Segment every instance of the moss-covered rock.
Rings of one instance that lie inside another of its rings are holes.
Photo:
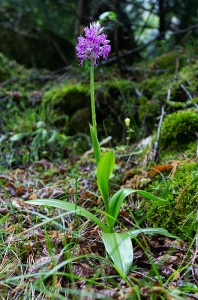
[[[141,96],[138,96],[138,118],[142,126],[146,124],[144,130],[147,131],[147,134],[152,133],[148,126],[153,128],[156,124],[156,119],[160,114],[162,105],[166,105],[166,113],[169,114],[181,109],[191,108],[196,102],[198,86],[197,76],[198,72],[198,61],[195,53],[191,54],[183,48],[181,51],[175,51],[167,53],[167,52],[155,58],[150,62],[139,63],[137,68],[138,72],[137,81],[137,88],[140,92]]]
[[[121,79],[109,80],[102,82],[95,82],[95,97],[97,116],[97,123],[103,126],[98,126],[99,132],[101,127],[104,134],[103,125],[104,121],[108,134],[120,138],[122,135],[122,124],[119,117],[123,113],[123,124],[124,122],[124,117],[129,114],[129,106],[131,111],[131,117],[134,113],[133,107],[135,106],[134,88],[134,84],[130,80]],[[70,119],[71,123],[72,132],[87,132],[83,124],[87,123],[87,128],[89,128],[88,124],[90,121],[90,114],[86,114],[90,109],[90,99],[89,84],[68,82],[63,84],[53,87],[44,94],[43,103],[49,108],[54,111],[54,115],[68,115]]]
[[[72,130],[75,134],[76,133],[80,132],[89,134],[89,127],[88,125],[91,121],[91,113],[89,108],[87,107],[79,109],[72,115],[70,123],[71,132]]]
[[[32,106],[37,103],[41,103],[42,93],[41,89],[45,86],[46,82],[44,79],[50,77],[50,72],[46,70],[42,70],[28,69],[22,65],[18,64],[15,60],[11,60],[7,58],[4,54],[0,53],[0,82],[1,84],[0,95],[7,103],[11,100],[13,100],[18,104],[19,102],[23,102],[25,104],[19,103],[26,107]]]
[[[147,136],[152,133],[156,122],[156,116],[159,115],[160,115],[160,107],[159,102],[151,100],[144,96],[141,96],[139,99],[138,114],[138,118],[144,128],[144,136]]]
[[[148,190],[152,193],[161,197],[167,200],[167,204],[161,205],[148,201],[150,202],[146,201],[146,212],[147,220],[150,226],[156,227],[160,227],[164,228],[168,230],[172,233],[178,235],[183,238],[188,240],[188,239],[192,238],[195,233],[197,228],[196,221],[197,210],[198,190],[198,163],[185,161],[178,166],[175,173],[173,177],[169,176],[167,178],[163,178],[153,179],[152,183],[149,187]]]
[[[154,128],[156,124],[156,118],[160,116],[161,112],[161,107],[165,104],[167,97],[167,93],[172,83],[172,75],[167,73],[165,74],[147,74],[146,78],[138,84],[138,89],[143,91],[137,102],[138,104],[137,108],[138,118],[139,123],[142,128],[142,132],[144,132],[144,136],[147,136],[152,133]]]
[[[194,141],[196,138],[196,132],[198,132],[198,113],[194,110],[187,110],[185,111],[179,111],[166,116],[162,125],[161,132],[160,143],[160,147],[163,149],[169,148],[168,149],[174,148],[181,149],[186,148],[189,142]]]
[[[179,66],[181,67],[183,66],[185,61],[185,57],[182,54],[175,51],[173,52],[165,53],[161,55],[154,59],[154,61],[150,64],[150,68],[154,70],[163,70],[169,73],[174,73],[176,69],[177,61],[178,59],[179,61]]]
[[[70,115],[79,109],[86,106],[88,102],[89,89],[88,85],[79,83],[78,84],[66,83],[65,84],[59,85],[52,88],[49,91],[45,92],[43,100],[44,104],[49,105],[53,109],[54,109],[62,114]]]

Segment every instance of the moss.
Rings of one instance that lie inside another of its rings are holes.
[[[179,58],[180,63],[180,67],[184,64],[185,60],[185,59],[184,55],[178,53],[178,50],[177,52],[173,52],[165,53],[157,57],[150,65],[151,69],[156,69],[165,70],[170,73],[173,74],[175,71],[176,67],[176,63]]]
[[[189,61],[181,70],[179,74],[181,76],[179,76],[184,82],[185,80],[185,84],[187,84],[189,89],[192,90],[193,90],[195,89],[193,88],[198,86],[197,80],[198,72],[198,62],[196,57],[196,60]]]
[[[185,157],[185,159],[196,159],[197,143],[196,139],[195,141],[191,142],[187,145],[186,144],[185,153],[183,150],[182,152],[178,151],[179,150],[175,148],[169,149],[160,150],[159,157],[159,163],[164,164],[166,164],[167,161],[172,160],[178,160],[178,158],[181,159]]]
[[[198,182],[198,163],[192,162],[183,162],[177,169],[174,178],[169,177],[165,179],[155,179],[149,187],[148,191],[167,200],[167,204],[161,205],[151,202],[146,201],[146,215],[149,226],[166,228],[168,230],[172,233],[177,235],[187,240],[193,237],[196,231],[196,218],[197,210],[198,188],[197,190]]]
[[[69,82],[52,88],[44,94],[44,102],[50,104],[54,107],[66,110],[68,113],[73,112],[78,109],[90,104],[89,88],[89,84],[80,84],[82,83],[75,84]],[[97,82],[95,85],[95,89],[96,95],[102,93],[104,98],[113,96],[111,94],[116,92],[117,95],[133,89],[133,86],[129,80],[119,79],[120,80],[106,81],[101,83]]]
[[[142,82],[138,84],[138,89],[140,90],[144,89],[144,95],[140,96],[138,100],[138,120],[140,121],[144,131],[144,136],[146,136],[152,133],[156,123],[156,119],[161,113],[161,108],[164,104],[167,97],[167,92],[172,82],[172,75],[168,75],[160,74],[162,75],[157,74],[159,75],[150,75]]]
[[[99,131],[101,130],[100,134],[104,135],[104,129],[102,124],[108,124],[107,130],[109,134],[119,138],[122,133],[122,124],[118,120],[118,116],[117,111],[122,112],[125,116],[129,110],[132,112],[134,97],[133,99],[134,85],[130,80],[120,79],[113,80],[109,80],[95,83],[95,96],[97,115],[97,122]],[[89,84],[84,84],[78,83],[78,84],[67,82],[67,83],[56,86],[45,92],[43,101],[49,111],[53,111],[54,116],[67,114],[70,119],[70,126],[72,134],[77,131],[84,134],[89,128],[88,123],[90,119],[87,113],[90,109],[90,103]],[[87,124],[87,129],[85,129],[85,121]],[[124,110],[127,110],[126,114]],[[111,120],[109,117],[111,114]]]
[[[14,100],[17,105],[19,104],[24,106],[24,109],[27,104],[27,107],[32,106],[36,103],[40,103],[40,98],[43,94],[39,90],[44,86],[46,82],[42,78],[49,76],[49,71],[45,70],[26,69],[23,65],[18,64],[15,60],[10,60],[4,55],[0,52],[0,82],[4,82],[3,83],[0,90],[0,97],[5,98],[7,104],[10,100]],[[39,97],[38,96],[39,92],[41,93]],[[36,98],[39,99],[38,102]],[[24,101],[24,105],[23,104]]]
[[[82,108],[82,102],[85,107],[89,102],[89,84],[86,84],[66,82],[64,84],[56,86],[52,88],[44,94],[44,103],[50,103],[54,106],[62,105],[67,106],[67,104],[72,105],[70,106],[74,109]],[[101,91],[106,95],[116,91],[119,95],[122,93],[128,93],[129,91],[133,91],[134,87],[133,83],[131,81],[122,79],[118,79],[114,80],[109,80],[102,82],[95,82],[95,92],[97,93]],[[80,104],[81,107],[79,107],[79,102]]]
[[[174,52],[166,53],[154,59],[151,63],[147,63],[147,74],[145,71],[145,64],[138,66],[143,68],[143,80],[141,76],[138,76],[140,82],[138,84],[138,89],[143,91],[143,95],[149,100],[147,104],[147,108],[143,102],[143,108],[141,102],[139,109],[139,119],[144,118],[144,112],[146,118],[147,112],[149,116],[149,122],[152,116],[153,118],[152,123],[156,117],[159,116],[159,111],[160,107],[164,104],[168,104],[166,111],[169,113],[181,108],[192,107],[196,101],[196,97],[198,85],[197,80],[198,68],[198,64],[197,59],[195,55],[191,58],[189,58],[189,53],[184,51],[180,52]],[[179,61],[178,68],[177,72],[175,72],[176,64],[177,59]],[[189,99],[189,94],[183,90],[186,89],[190,93],[193,100]],[[168,91],[170,91],[170,99],[167,100]],[[153,106],[155,106],[155,113],[153,114],[154,110]]]
[[[139,101],[138,116],[139,120],[142,124],[146,123],[147,129],[145,127],[144,130],[148,131],[146,135],[147,135],[153,131],[153,128],[155,124],[155,117],[160,114],[160,110],[159,103],[155,101],[153,101],[144,96],[140,96]]]
[[[74,111],[87,105],[88,99],[88,94],[89,88],[87,85],[67,83],[62,85],[61,85],[51,88],[49,91],[45,92],[43,100],[45,104],[49,104],[53,108],[63,113],[70,114],[74,112]]]
[[[160,101],[164,101],[165,98],[166,100],[168,88],[171,86],[173,79],[172,80],[172,75],[168,74],[149,74],[145,79],[144,81],[140,83],[140,88],[144,87],[144,95],[150,98]]]
[[[0,81],[4,81],[8,79],[9,79],[10,73],[10,69],[9,67],[10,63],[8,59],[1,53],[0,54]]]
[[[113,80],[108,80],[104,82],[100,83],[96,83],[96,89],[101,87],[101,84],[104,87],[116,89],[123,92],[129,91],[133,91],[135,86],[134,82],[133,81],[120,78],[117,78]]]
[[[89,134],[89,128],[88,124],[91,120],[91,115],[90,108],[89,110],[86,106],[85,108],[78,109],[73,115],[71,119],[70,126],[74,133],[75,132],[81,132]]]
[[[198,64],[196,63],[188,62],[180,71],[175,77],[177,80],[173,82],[173,83],[171,87],[170,104],[169,101],[165,101],[171,106],[186,107],[191,105],[196,102],[196,94],[197,92],[198,85],[196,72],[198,72]],[[195,98],[195,99],[189,99],[189,93],[191,96],[191,98]]]
[[[198,114],[193,110],[189,110],[185,111],[180,111],[171,114],[166,117],[162,125],[161,131],[160,146],[163,149],[169,149],[173,148],[180,149],[185,149],[189,143],[195,140],[195,134],[198,130]]]

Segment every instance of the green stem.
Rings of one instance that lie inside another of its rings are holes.
[[[96,116],[95,105],[94,88],[94,64],[93,60],[91,60],[90,75],[90,86],[91,100],[91,104],[92,120],[92,125],[96,133],[97,136],[97,131]]]
[[[128,128],[127,133],[127,139],[126,137],[127,141],[127,146],[129,146],[130,136],[130,128]]]

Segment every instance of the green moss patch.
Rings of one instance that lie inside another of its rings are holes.
[[[48,110],[53,111],[54,116],[66,115],[69,116],[70,122],[71,135],[75,132],[86,133],[89,131],[90,112],[90,99],[89,84],[67,82],[53,87],[48,91],[45,92],[43,100],[44,105]],[[124,116],[125,114],[124,110],[127,110],[127,117],[130,109],[133,116],[134,96],[133,98],[134,88],[134,84],[130,80],[120,79],[116,79],[114,80],[108,80],[101,82],[96,82],[95,87],[95,96],[97,115],[97,120],[99,131],[101,127],[102,135],[104,135],[103,123],[108,124],[108,134],[117,137],[118,133],[122,133],[122,127],[119,121],[118,123],[118,112],[123,112]],[[124,117],[123,118],[123,125],[124,123]]]
[[[165,53],[157,57],[150,65],[151,69],[156,70],[164,70],[168,72],[173,74],[174,73],[176,68],[177,61],[178,59],[180,63],[180,67],[184,65],[185,60],[185,56],[177,51],[172,51],[174,52]]]
[[[189,110],[185,111],[179,111],[171,114],[166,117],[162,125],[161,132],[160,145],[162,149],[163,149],[170,148],[168,149],[175,148],[179,149],[186,148],[189,142],[195,141],[196,137],[196,132],[198,132],[198,115],[196,111],[194,110]]]
[[[164,205],[159,205],[153,202],[147,201],[143,202],[146,208],[146,215],[149,226],[166,228],[168,230],[172,233],[177,235],[187,240],[193,237],[195,233],[197,228],[196,221],[197,210],[198,190],[198,163],[194,162],[190,162],[186,161],[179,164],[176,170],[175,174],[170,174],[167,178],[163,177],[153,179],[152,183],[148,189],[150,192],[167,200],[167,203]]]
[[[81,108],[87,104],[89,88],[87,85],[67,83],[52,88],[44,94],[44,96],[43,100],[45,104],[49,104],[51,107],[62,112],[69,114],[80,108]]]

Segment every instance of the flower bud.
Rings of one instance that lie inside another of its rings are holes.
[[[127,118],[124,120],[125,122],[126,127],[129,127],[130,125],[130,120],[131,119]]]

